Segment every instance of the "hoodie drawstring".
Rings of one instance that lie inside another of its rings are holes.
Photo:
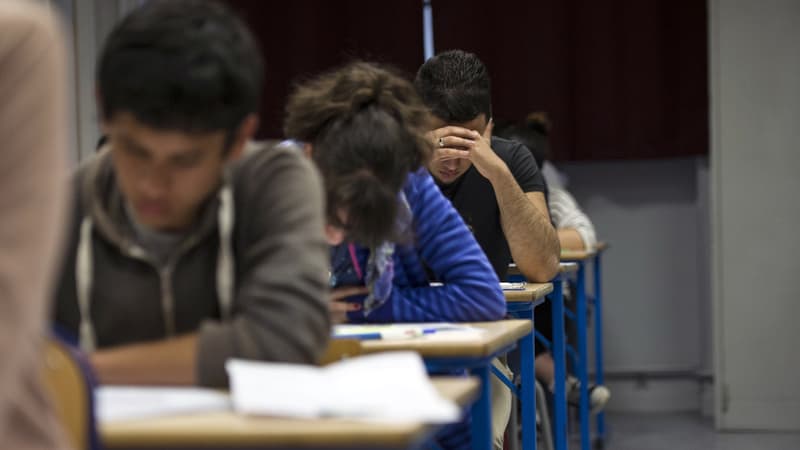
[[[220,244],[218,253],[216,273],[216,282],[219,305],[222,319],[227,320],[230,318],[234,293],[235,263],[233,256],[233,246],[232,239],[234,220],[234,206],[232,189],[226,185],[221,190],[219,195],[220,203],[218,214],[218,224]]]
[[[222,320],[228,320],[231,315],[234,294],[235,264],[233,256],[233,232],[235,216],[233,193],[230,186],[226,185],[221,188],[219,195],[218,226],[220,243],[218,254],[216,272],[217,296]],[[96,349],[96,338],[91,317],[91,296],[93,281],[93,265],[92,242],[93,222],[90,216],[85,216],[81,222],[76,261],[76,277],[77,297],[80,317],[79,332],[79,348],[88,354]]]
[[[76,272],[77,297],[80,317],[79,334],[79,345],[82,350],[87,353],[93,352],[96,346],[93,324],[91,320],[90,307],[91,288],[93,280],[93,269],[92,240],[91,240],[93,225],[92,219],[88,216],[81,221],[79,243],[77,251]]]

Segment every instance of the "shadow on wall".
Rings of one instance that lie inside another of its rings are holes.
[[[695,202],[697,197],[696,169],[697,158],[682,158],[671,160],[654,160],[599,162],[559,163],[558,167],[569,176],[569,189],[581,203],[596,201],[595,197],[602,196],[608,201],[623,207],[649,206],[662,204]]]

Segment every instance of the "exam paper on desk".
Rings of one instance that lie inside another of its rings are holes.
[[[107,422],[142,419],[227,410],[231,409],[229,396],[225,393],[215,390],[190,387],[153,387],[131,386],[111,386],[100,386],[95,389],[95,395],[98,421],[102,423]]]
[[[441,397],[430,381],[421,358],[415,352],[388,352],[351,358],[324,367],[236,360],[229,360],[226,365],[231,383],[231,393],[234,409],[242,414],[283,416],[303,418],[334,417],[353,419],[381,421],[405,421],[437,423],[449,423],[459,420],[461,413],[459,407],[454,403]]]
[[[480,338],[485,330],[464,324],[439,322],[435,323],[412,323],[390,324],[340,324],[334,325],[332,334],[333,338],[348,338],[357,339],[367,337],[371,339],[378,335],[385,340],[420,339],[442,341]]]

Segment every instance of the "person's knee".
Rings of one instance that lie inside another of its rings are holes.
[[[508,386],[496,376],[492,375],[490,378],[492,417],[493,442],[495,450],[502,450],[504,442],[504,436],[511,412],[513,398],[512,393]],[[492,364],[502,374],[508,379],[513,381],[513,374],[506,364],[496,358]]]

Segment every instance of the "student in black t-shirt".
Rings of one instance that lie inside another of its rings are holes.
[[[556,274],[559,264],[559,245],[556,232],[551,223],[544,195],[545,185],[544,179],[528,149],[521,144],[492,136],[490,81],[487,69],[476,55],[458,50],[451,50],[437,55],[423,64],[416,75],[415,86],[434,117],[434,124],[429,136],[437,149],[429,165],[429,169],[443,192],[451,201],[474,234],[501,280],[506,278],[508,264],[513,260],[529,281],[547,282]]]
[[[432,130],[428,135],[436,149],[428,168],[445,196],[450,200],[475,236],[501,280],[505,279],[512,258],[529,281],[548,282],[558,271],[560,251],[557,235],[551,223],[544,195],[545,182],[529,150],[521,144],[492,136],[490,82],[487,68],[474,54],[455,50],[442,53],[427,61],[418,71],[415,82],[418,92],[434,116]],[[511,408],[511,392],[501,383],[491,376],[494,448],[503,449],[503,435]],[[507,375],[511,372],[497,359],[493,364]]]

